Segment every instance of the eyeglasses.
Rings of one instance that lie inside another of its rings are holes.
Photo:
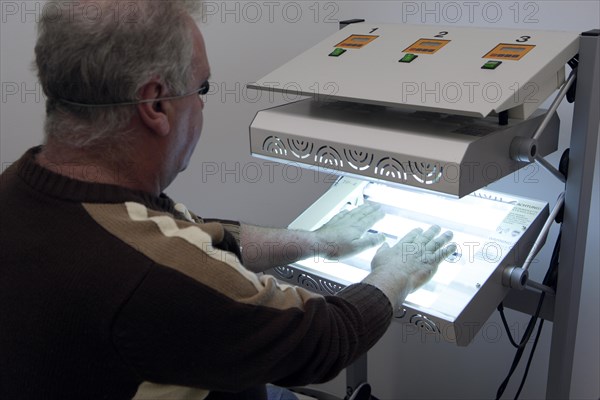
[[[74,102],[69,100],[63,99],[56,99],[56,100],[67,104],[81,107],[94,108],[108,107],[130,105],[134,105],[147,103],[151,103],[156,101],[167,100],[172,100],[181,98],[189,96],[195,94],[199,96],[205,95],[209,92],[210,88],[210,84],[208,79],[201,84],[200,88],[194,90],[180,95],[173,96],[161,97],[153,99],[146,99],[142,100],[132,101],[113,103],[97,104]]]

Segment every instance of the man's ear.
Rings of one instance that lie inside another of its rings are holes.
[[[152,101],[151,100],[166,96],[166,91],[164,85],[157,81],[152,81],[145,84],[140,90],[141,100],[149,101],[136,105],[142,123],[147,126],[149,130],[161,136],[166,136],[170,130],[170,125],[167,113],[164,107],[166,103],[160,100]]]

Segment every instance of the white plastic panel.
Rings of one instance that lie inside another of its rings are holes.
[[[327,98],[383,105],[403,106],[413,109],[485,117],[494,112],[509,110],[512,118],[528,118],[564,80],[564,64],[578,52],[579,34],[570,32],[476,28],[452,26],[448,27],[404,24],[400,25],[363,22],[347,26],[250,86],[259,89],[298,93],[322,99]],[[487,61],[502,61],[496,69],[481,69]],[[410,62],[398,62],[407,54],[414,54],[418,57]],[[344,52],[336,57],[328,55],[337,48],[343,48]],[[353,42],[352,35],[360,35]]]
[[[541,109],[526,120],[509,119],[507,125],[499,125],[496,117],[479,118],[427,112],[413,112],[396,108],[338,101],[316,102],[312,98],[258,112],[250,128],[250,146],[252,155],[282,162],[291,162],[305,168],[312,168],[342,175],[363,176],[367,179],[384,181],[462,197],[526,165],[511,159],[510,152],[512,142],[515,137],[531,137],[545,116]],[[537,144],[537,154],[544,156],[558,149],[559,118],[554,114]]]

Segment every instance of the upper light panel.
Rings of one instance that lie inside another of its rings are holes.
[[[498,29],[367,23],[363,22],[349,25],[256,82],[251,88],[348,101],[480,117],[507,110],[511,118],[528,118],[565,80],[565,64],[578,53],[579,34],[571,32]]]

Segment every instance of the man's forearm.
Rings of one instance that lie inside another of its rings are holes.
[[[365,204],[350,211],[346,210],[340,212],[324,225],[313,231],[294,230],[260,227],[241,223],[240,234],[240,239],[244,264],[247,268],[255,272],[261,272],[272,267],[285,265],[311,257],[324,257],[330,260],[335,260],[350,257],[374,246],[382,244],[385,239],[384,234],[367,232],[373,225],[385,215],[376,205]]]
[[[268,228],[245,224],[241,223],[240,238],[244,266],[254,272],[262,272],[270,268],[289,264],[319,254],[319,244],[315,233],[308,231],[281,229],[283,228]]]

